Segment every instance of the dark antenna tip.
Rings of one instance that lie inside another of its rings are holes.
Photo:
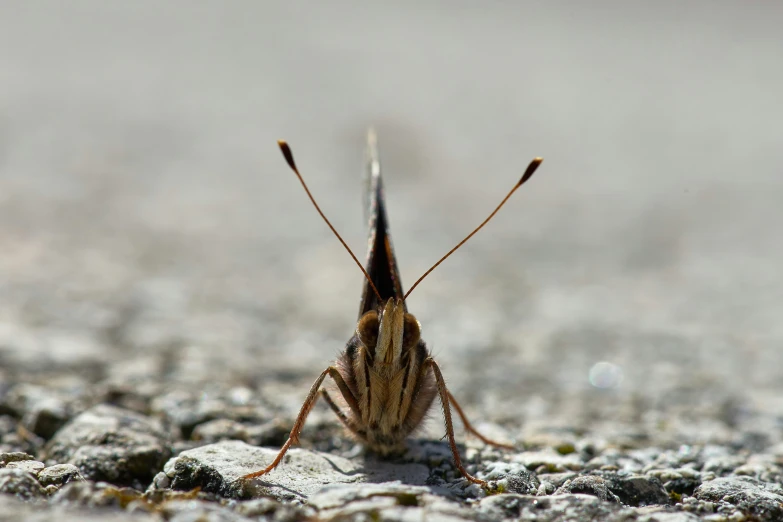
[[[291,169],[297,170],[291,149],[285,140],[278,140],[278,144],[285,159]]]
[[[517,186],[520,186],[530,179],[535,172],[541,164],[543,162],[543,158],[537,157],[532,160],[520,180]]]

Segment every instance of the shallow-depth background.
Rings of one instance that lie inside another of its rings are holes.
[[[413,2],[384,6],[352,2],[165,2],[95,2],[7,3],[0,18],[0,362],[3,379],[35,379],[35,374],[128,384],[154,378],[183,386],[242,385],[257,391],[284,383],[286,393],[272,395],[293,412],[314,378],[340,350],[353,330],[362,282],[360,273],[318,217],[280,156],[274,140],[287,138],[315,197],[361,259],[366,248],[360,185],[365,128],[373,124],[379,133],[391,228],[404,283],[409,284],[487,215],[535,155],[546,157],[540,172],[480,234],[418,287],[408,302],[456,394],[474,416],[501,422],[514,434],[541,419],[596,425],[631,408],[631,418],[646,422],[651,412],[700,411],[728,426],[750,422],[763,429],[783,416],[783,313],[782,171],[783,71],[780,3],[674,2],[634,5],[623,2]]]

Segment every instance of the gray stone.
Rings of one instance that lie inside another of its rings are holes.
[[[748,477],[723,477],[701,484],[694,493],[695,498],[702,501],[721,502],[736,506],[743,514],[757,516],[762,520],[776,521],[783,520],[783,485],[767,483]]]
[[[658,478],[652,476],[634,475],[625,475],[614,473],[601,473],[610,491],[618,497],[623,504],[634,506],[665,505],[669,503],[669,497],[667,492]]]
[[[261,498],[243,501],[237,501],[234,506],[234,511],[239,514],[248,517],[267,519],[273,518],[277,522],[291,522],[314,519],[316,512],[314,508],[308,505],[301,505],[288,503],[284,503],[268,498]]]
[[[240,440],[248,443],[250,437],[248,429],[244,424],[228,419],[217,419],[197,425],[193,431],[191,439],[205,443],[212,443],[224,440]]]
[[[556,486],[552,483],[545,480],[542,480],[537,491],[536,490],[536,495],[541,496],[552,495],[557,490]]]
[[[15,431],[17,424],[17,419],[13,416],[15,412],[9,411],[6,407],[5,409],[0,401],[0,437],[3,437],[11,432]],[[0,387],[2,384],[0,381]]]
[[[500,463],[492,463],[487,465],[488,470],[484,472],[481,478],[490,481],[496,481],[499,489],[504,492],[524,494],[535,494],[540,486],[540,482],[536,474],[530,471],[520,464],[498,462]]]
[[[42,497],[46,495],[46,493],[39,483],[31,473],[27,471],[19,469],[6,469],[0,469],[0,493],[12,495],[22,500],[30,500]]]
[[[338,508],[353,502],[363,501],[376,497],[385,497],[392,498],[394,504],[409,505],[420,505],[424,496],[432,493],[432,489],[428,487],[404,485],[399,482],[391,482],[379,484],[330,484],[321,488],[308,499],[308,504],[320,511]]]
[[[475,520],[476,513],[453,499],[445,490],[430,487],[412,486],[397,481],[377,484],[368,483],[352,484],[334,484],[323,487],[309,498],[307,505],[316,508],[319,517],[331,520],[341,520],[368,517],[383,520],[420,520],[424,519],[445,520]]]
[[[26,460],[22,461],[12,462],[6,465],[6,469],[20,469],[29,472],[35,476],[37,476],[40,471],[44,469],[45,466],[43,462],[32,460]]]
[[[22,420],[23,425],[32,432],[48,441],[71,417],[71,413],[63,400],[55,397],[51,397],[36,403],[30,410],[26,412]]]
[[[130,411],[106,405],[98,405],[76,417],[59,431],[47,446],[47,459],[59,463],[69,463],[78,467],[83,478],[109,482],[116,485],[133,486],[139,489],[144,488],[161,468],[171,453],[169,440],[159,423],[152,419]]]
[[[147,491],[152,491],[166,489],[170,487],[171,482],[168,476],[165,472],[159,472],[153,479]]]
[[[734,471],[735,475],[749,476],[760,480],[764,482],[783,483],[783,459],[770,454],[754,454],[749,456],[746,463],[738,467]]]
[[[203,437],[206,442],[225,440],[225,435],[232,430],[241,432],[240,440],[252,440],[252,426],[256,427],[267,423],[273,416],[269,409],[259,402],[257,397],[243,388],[225,389],[217,386],[203,390],[186,390],[178,389],[159,395],[152,400],[150,408],[152,413],[160,415],[179,428],[182,438]],[[196,428],[213,421],[218,423],[201,429],[200,435],[195,433]],[[270,443],[282,444],[286,439],[276,440]],[[246,422],[247,426],[239,428],[240,421]]]
[[[683,511],[699,515],[709,516],[715,513],[718,508],[718,504],[710,501],[705,501],[689,496],[687,497],[683,497],[677,507]],[[728,504],[720,507],[728,507],[732,508],[734,507]]]
[[[72,416],[72,409],[67,401],[75,398],[73,394],[67,398],[55,388],[36,384],[21,383],[12,387],[5,399],[6,406],[22,418],[22,425],[28,430],[46,440],[50,439]]]
[[[771,445],[770,434],[756,431],[747,431],[741,433],[732,444],[735,448],[753,453],[761,453]]]
[[[0,454],[18,453],[37,454],[41,449],[45,442],[44,440],[28,430],[19,422],[6,415],[0,417]]]
[[[726,475],[732,473],[746,462],[746,458],[739,455],[726,455],[722,456],[718,456],[707,459],[701,469],[704,472],[712,472],[719,476]]]
[[[40,483],[44,486],[48,486],[52,485],[57,486],[61,486],[73,480],[80,481],[84,480],[77,467],[72,464],[58,464],[44,468],[38,473],[37,477]]]
[[[605,501],[614,502],[621,502],[615,494],[611,492],[605,479],[599,476],[589,475],[585,475],[566,481],[555,493],[555,495],[570,494],[582,494],[591,495]]]
[[[51,505],[41,502],[26,502],[7,495],[0,495],[0,522],[50,522],[54,520],[58,522],[158,522],[162,521],[157,515],[140,513],[129,513],[124,511],[76,509],[70,508],[66,509],[58,505]]]
[[[683,495],[692,496],[694,491],[702,482],[702,473],[691,468],[685,467],[675,469],[668,468],[660,469],[653,469],[648,471],[647,475],[658,479],[663,483],[663,487],[673,500],[679,501]],[[707,473],[708,478],[711,474]]]
[[[18,437],[18,423],[17,419],[8,414],[2,414],[2,405],[0,405],[0,455],[6,453],[10,453],[25,449],[16,444],[13,444]]]
[[[637,522],[698,522],[699,517],[691,513],[679,511],[681,512],[658,512],[641,514],[637,520]]]
[[[252,424],[246,427],[248,436],[247,443],[257,446],[275,446],[280,447],[287,440],[291,427],[291,423],[277,418],[264,423],[256,424]],[[308,433],[304,428],[302,433]]]
[[[632,508],[623,508],[620,504],[603,501],[594,495],[574,494],[558,494],[552,496],[542,497],[514,494],[503,494],[486,497],[479,502],[479,511],[495,519],[532,520],[547,522],[574,522],[586,520],[628,520],[633,514]]]
[[[681,496],[686,495],[692,496],[696,488],[702,483],[700,478],[682,477],[670,479],[663,484],[664,488],[668,493]]]
[[[172,500],[164,503],[160,509],[160,513],[167,522],[250,522],[254,519],[235,512],[228,507],[214,502],[209,502],[202,500]]]
[[[88,507],[92,508],[101,507],[124,508],[132,502],[141,499],[142,493],[132,488],[119,488],[104,482],[80,481],[71,481],[66,484],[53,495],[51,500],[51,504],[73,507]]]
[[[479,502],[479,507],[480,511],[490,514],[498,518],[512,518],[516,519],[521,518],[524,511],[531,505],[535,506],[539,505],[534,501],[535,497],[511,493],[494,495],[483,499]]]
[[[95,393],[100,402],[144,414],[150,414],[150,403],[153,397],[161,392],[162,386],[160,382],[151,379],[131,383],[125,380],[118,382],[111,380],[96,386]],[[148,377],[153,377],[154,371],[147,374]],[[128,368],[126,363],[124,369]]]
[[[6,464],[14,462],[27,461],[35,460],[33,456],[23,452],[7,452],[5,453],[0,453],[0,464]]]
[[[278,450],[254,447],[239,441],[225,441],[185,451],[165,464],[164,470],[171,482],[171,488],[178,490],[188,490],[199,487],[204,491],[232,498],[245,498],[263,495],[281,499],[302,501],[327,484],[352,484],[362,482],[381,482],[399,479],[410,485],[425,484],[429,474],[428,469],[420,464],[399,464],[387,462],[348,460],[335,455],[319,453],[296,448],[290,450],[280,466],[267,475],[248,481],[241,480],[244,475],[262,469],[272,461]]]
[[[220,401],[201,399],[198,393],[189,393],[185,391],[177,390],[152,399],[151,412],[165,416],[173,424],[179,428],[183,438],[190,438],[196,426],[219,417],[226,411],[226,405]]]
[[[578,474],[573,472],[564,472],[560,473],[537,474],[538,479],[542,482],[546,481],[547,482],[553,484],[557,488],[561,487],[567,480],[570,480],[578,476]]]

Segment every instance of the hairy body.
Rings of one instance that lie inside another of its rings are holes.
[[[419,337],[406,339],[398,356],[391,351],[387,361],[379,353],[372,329],[377,326],[376,314],[368,312],[360,323],[357,332],[348,343],[347,348],[338,360],[336,367],[355,397],[361,397],[358,414],[349,408],[346,412],[333,408],[349,430],[371,450],[382,455],[398,454],[404,450],[404,441],[421,423],[430,408],[437,393],[436,381],[432,369],[426,364],[429,354],[424,342]],[[407,325],[410,330],[418,332],[420,328],[411,314],[405,314],[408,318]],[[326,400],[333,404],[330,397]]]

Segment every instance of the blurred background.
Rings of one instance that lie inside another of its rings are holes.
[[[362,2],[105,2],[97,1],[6,3],[0,21],[0,358],[3,380],[92,383],[242,386],[297,408],[312,380],[341,350],[354,328],[363,277],[315,212],[276,148],[276,139],[287,139],[317,201],[361,259],[366,247],[361,184],[364,135],[370,125],[378,129],[391,229],[404,284],[409,285],[489,213],[535,155],[546,158],[540,170],[483,231],[428,278],[408,300],[455,393],[469,411],[517,430],[542,422],[597,427],[601,422],[660,423],[660,416],[704,417],[707,434],[744,423],[761,428],[783,425],[783,290],[782,69],[781,4],[722,2],[503,2],[435,1],[369,5]]]

